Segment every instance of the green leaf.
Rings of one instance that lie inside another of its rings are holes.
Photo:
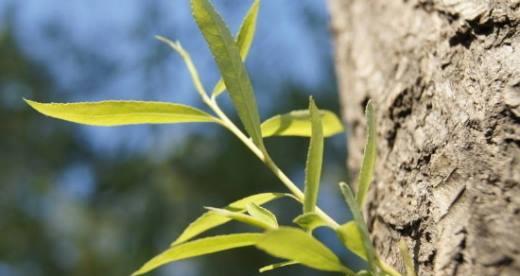
[[[323,155],[324,140],[320,113],[311,96],[309,106],[309,108],[312,126],[312,133],[309,146],[305,174],[305,184],[304,195],[303,212],[306,213],[315,211],[318,196],[321,174]]]
[[[339,185],[346,202],[350,209],[359,231],[361,233],[364,250],[366,253],[367,260],[370,271],[374,273],[376,272],[375,266],[376,262],[376,255],[365,223],[361,212],[357,203],[355,199],[354,194],[349,186],[346,183],[342,182]]]
[[[276,217],[272,212],[267,209],[260,206],[254,203],[251,203],[246,206],[247,211],[251,216],[256,218],[262,221],[266,224],[271,225],[271,228],[277,228],[278,226],[277,218]]]
[[[298,262],[292,261],[284,261],[286,262],[282,262],[265,266],[260,268],[258,272],[262,273],[280,268],[292,265],[299,264]]]
[[[194,85],[197,91],[203,99],[208,96],[207,95],[201,81],[197,70],[189,54],[182,46],[179,41],[174,42],[162,36],[154,36],[159,40],[164,43],[168,45],[179,54],[185,63],[188,70],[191,76]]]
[[[293,221],[295,223],[304,229],[308,231],[312,231],[317,228],[320,227],[325,226],[329,226],[327,222],[320,216],[316,213],[315,212],[312,212],[308,213],[302,214],[296,217]]]
[[[239,49],[241,58],[244,62],[247,57],[255,35],[257,17],[259,9],[260,4],[260,0],[255,0],[249,9],[243,20],[238,33],[236,37],[236,43]],[[221,78],[215,86],[212,93],[212,97],[216,97],[225,91],[226,87],[223,80]]]
[[[251,246],[257,243],[257,241],[261,238],[263,234],[253,233],[246,233],[242,234],[235,234],[216,236],[197,240],[178,245],[170,248],[155,257],[146,263],[138,270],[131,275],[141,275],[167,263],[194,257],[213,253],[240,247]]]
[[[409,251],[408,247],[406,243],[403,239],[401,239],[399,245],[400,252],[406,269],[406,276],[414,276],[416,275],[414,267],[414,263]]]
[[[243,213],[230,211],[223,209],[208,207],[205,208],[219,215],[247,224],[267,230],[276,228],[271,224],[255,217],[247,215]]]
[[[40,103],[24,99],[26,103],[39,112],[50,117],[81,124],[100,126],[113,126],[139,124],[165,124],[195,122],[217,122],[219,120],[202,111],[189,106],[179,104],[159,102],[129,101],[110,101],[90,102],[68,103]]]
[[[361,209],[363,205],[365,197],[369,189],[372,180],[376,158],[377,153],[376,142],[376,124],[373,106],[370,100],[367,105],[365,114],[367,123],[367,139],[365,145],[363,160],[358,179],[357,201]]]
[[[220,16],[215,10],[208,0],[192,0],[192,13],[215,59],[222,77],[236,109],[239,117],[247,132],[251,137],[254,143],[265,153],[265,147],[263,143],[260,127],[260,121],[255,97],[248,73],[241,59],[239,50],[224,22]]]
[[[358,226],[355,221],[351,221],[343,225],[342,225],[335,230],[338,236],[343,242],[347,248],[360,257],[365,260],[367,260],[367,255],[363,243],[363,238]]]
[[[189,225],[183,232],[172,244],[172,246],[185,242],[202,233],[216,227],[226,223],[232,219],[225,217],[221,216],[211,211],[208,211],[202,215]],[[289,196],[287,194],[277,193],[261,193],[244,198],[233,202],[224,208],[227,210],[237,212],[245,212],[246,208],[249,203],[254,203],[258,205],[262,205],[273,200],[278,199],[285,196]]]
[[[261,128],[263,137],[278,136],[297,136],[310,137],[312,134],[311,118],[308,110],[296,110],[285,114],[277,115],[268,119],[262,123]],[[340,120],[332,111],[322,110],[320,112],[324,137],[329,137],[343,132],[343,126]]]
[[[284,227],[277,228],[279,229],[269,231],[260,239],[256,245],[259,249],[263,250],[273,256],[298,262],[303,265],[317,269],[327,271],[334,271],[354,274],[351,270],[342,265],[337,256],[329,249],[319,241],[307,233],[296,228]]]

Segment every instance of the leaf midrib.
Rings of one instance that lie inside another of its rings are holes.
[[[227,60],[230,60],[235,72],[245,73],[244,70],[235,70],[240,67],[235,60],[231,59],[232,53],[230,47],[226,44],[224,39],[223,32],[228,31],[222,28],[225,24],[225,23],[216,12],[210,12],[211,18],[213,22],[221,20],[222,24],[215,24],[220,31],[216,34],[212,35],[217,36],[225,49],[226,56]],[[244,100],[244,96],[242,93],[240,96],[240,100],[247,109],[246,113],[250,120],[250,126],[254,132],[252,135],[254,140],[258,140],[257,143],[262,143],[261,132],[260,128],[255,126],[255,121],[258,121],[258,125],[260,125],[259,118],[255,118],[259,120],[255,120],[254,116],[250,116],[257,110],[252,110],[250,105]],[[237,76],[237,83],[239,84],[241,91],[245,91],[244,86],[245,84],[240,80],[242,76]],[[228,90],[230,88],[226,83],[225,78],[222,76]],[[208,4],[213,7],[212,5],[208,0]],[[242,59],[240,56],[240,63]],[[234,38],[233,41],[234,44]]]

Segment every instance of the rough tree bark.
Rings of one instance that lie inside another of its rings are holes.
[[[378,126],[378,161],[375,178],[367,205],[369,226],[379,254],[389,263],[403,271],[397,244],[402,237],[410,248],[419,275],[520,275],[520,18],[520,0],[329,0],[336,51],[336,65],[345,120],[349,123],[349,167],[356,172],[359,166],[365,132],[363,109],[368,99],[373,98],[377,110]]]

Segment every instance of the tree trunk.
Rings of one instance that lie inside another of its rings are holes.
[[[375,177],[366,206],[368,224],[378,252],[387,262],[404,272],[398,249],[398,242],[401,238],[405,240],[413,256],[418,275],[520,275],[520,4],[520,0],[329,0],[336,51],[336,62],[344,117],[349,125],[349,167],[355,172],[359,167],[365,136],[364,106],[369,98],[374,100],[378,121],[378,158]]]

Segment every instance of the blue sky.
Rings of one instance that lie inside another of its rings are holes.
[[[40,99],[36,90],[24,96],[42,101],[85,101],[115,99],[134,99],[170,101],[196,105],[200,104],[181,59],[164,45],[154,39],[154,35],[160,34],[180,41],[191,54],[202,76],[203,81],[209,89],[218,78],[218,73],[203,39],[190,15],[189,0],[156,0],[152,1],[122,0],[103,1],[99,0],[82,1],[78,0],[63,1],[53,0],[0,0],[0,21],[12,15],[17,39],[27,55],[44,65],[51,73],[58,86],[59,94],[56,99]],[[325,82],[331,82],[331,45],[328,32],[328,16],[324,1],[310,0],[299,1],[297,6],[293,0],[263,0],[261,7],[256,37],[247,63],[260,105],[262,118],[269,118],[271,103],[276,99],[283,96],[283,85],[295,83],[316,95]],[[110,152],[122,147],[136,150],[149,151],[152,144],[163,143],[166,148],[172,141],[181,140],[193,131],[202,131],[198,127],[184,126],[166,127],[161,130],[168,138],[165,143],[160,136],[153,140],[146,127],[138,126],[121,129],[107,129],[80,127],[82,134],[91,137],[85,141],[101,152]],[[214,1],[234,33],[251,1],[222,0]],[[224,106],[230,103],[224,99]]]

